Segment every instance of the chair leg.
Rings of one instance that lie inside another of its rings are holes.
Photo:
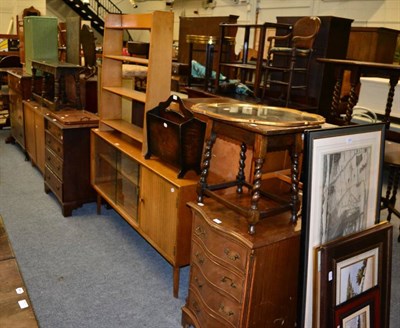
[[[382,208],[385,209],[385,207],[388,211],[387,221],[391,222],[392,214],[397,216],[400,220],[400,211],[396,210],[396,205],[397,193],[399,185],[400,173],[400,166],[389,166],[389,172],[386,193],[382,200]],[[400,226],[399,231],[398,242],[400,242]]]
[[[294,70],[296,61],[296,59],[295,48],[291,56],[290,63],[289,78],[287,87],[286,98],[285,106],[288,107],[290,100],[292,86]]]
[[[400,167],[396,167],[392,166],[391,169],[392,182],[392,186],[393,186],[391,196],[389,193],[388,203],[389,215],[391,216],[393,212],[399,219],[400,217],[400,212],[396,210],[395,205],[396,207],[396,199],[399,182],[400,168]]]
[[[270,72],[269,67],[271,63],[272,57],[271,59],[271,54],[272,53],[268,52],[266,66],[263,79],[263,85],[261,99],[265,99],[267,91],[268,85],[269,76]]]

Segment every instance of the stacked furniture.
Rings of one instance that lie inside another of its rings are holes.
[[[24,20],[23,32],[24,36],[24,62],[27,74],[32,74],[32,60],[43,60],[58,61],[58,20],[56,17],[42,16],[26,16]]]
[[[145,113],[170,97],[173,30],[173,12],[156,11],[148,14],[108,15],[105,20],[99,108],[99,128],[91,131],[91,182],[98,195],[98,212],[104,199],[112,207],[164,257],[173,266],[174,296],[178,296],[180,267],[189,263],[191,221],[187,219],[190,215],[190,211],[186,205],[188,201],[194,199],[197,179],[196,174],[187,174],[184,179],[177,179],[177,169],[155,158],[145,160],[144,155],[147,151],[146,124],[146,115],[138,115],[134,112],[124,116],[122,98],[135,104],[140,103]],[[150,44],[148,59],[122,55],[123,43],[123,36],[126,30],[148,31]],[[147,70],[147,82],[145,92],[123,87],[122,65],[126,63],[145,66]],[[134,111],[139,106],[129,106]]]
[[[44,177],[44,189],[46,193],[53,192],[56,198],[61,205],[63,216],[70,216],[73,209],[80,207],[83,203],[95,201],[96,195],[90,183],[90,130],[98,125],[98,116],[81,109],[80,85],[79,76],[84,67],[71,63],[58,61],[57,18],[30,16],[24,18],[24,25],[18,25],[18,30],[24,41],[23,69],[15,69],[8,71],[11,103],[11,135],[26,153],[27,157]]]

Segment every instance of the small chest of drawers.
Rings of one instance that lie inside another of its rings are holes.
[[[71,216],[73,210],[85,203],[95,201],[96,197],[95,193],[90,184],[90,129],[98,126],[96,115],[85,111],[69,110],[68,111],[50,112],[45,115],[45,158],[44,183],[46,192],[53,192],[60,203],[62,208],[62,212],[64,216]],[[77,120],[65,120],[69,117],[73,117]]]
[[[193,216],[189,291],[186,303],[182,310],[182,327],[204,327],[211,328],[234,327],[294,327],[296,316],[300,233],[290,223],[290,212],[262,220],[257,227],[257,232],[253,235],[248,235],[247,220],[215,201],[207,199],[205,206],[189,203]]]

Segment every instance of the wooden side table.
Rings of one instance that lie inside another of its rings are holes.
[[[390,87],[388,92],[384,118],[383,118],[387,128],[387,134],[386,139],[399,142],[398,136],[396,137],[395,132],[390,131],[391,112],[394,96],[395,88],[400,78],[400,65],[351,60],[345,60],[325,58],[318,58],[319,62],[335,67],[336,71],[336,82],[332,99],[330,111],[331,118],[335,124],[346,124],[352,120],[353,108],[358,103],[358,93],[357,91],[360,85],[360,80],[361,76],[376,76],[389,78]],[[350,95],[347,104],[345,118],[340,121],[339,112],[340,98],[343,80],[344,71],[350,71],[350,82],[351,86],[350,91]]]
[[[299,175],[299,157],[302,151],[302,134],[305,129],[318,127],[326,120],[321,116],[287,108],[270,107],[250,104],[214,103],[200,103],[192,107],[193,112],[206,116],[207,125],[201,177],[198,186],[198,203],[203,203],[204,196],[212,197],[245,217],[248,221],[250,234],[255,234],[255,224],[262,218],[269,217],[286,211],[291,210],[291,222],[296,224],[299,199],[298,193]],[[212,149],[217,135],[227,136],[241,142],[241,147],[238,173],[235,180],[212,184],[208,184],[208,174],[212,157]],[[291,186],[290,200],[277,194],[261,190],[262,176],[262,169],[267,152],[276,150],[288,150],[291,157],[291,175],[289,179]],[[217,191],[235,187],[237,194],[243,194],[243,186],[251,190],[251,200],[248,206],[241,206],[226,199],[227,198]],[[247,181],[244,172],[247,147],[253,148],[253,161],[252,176]],[[263,208],[258,204],[261,197],[271,199],[273,203],[266,204]]]
[[[35,100],[53,110],[58,110],[62,108],[71,107],[78,109],[82,109],[80,90],[79,75],[84,69],[84,67],[78,65],[65,62],[32,60],[32,79],[34,80],[37,74],[37,71],[42,71],[44,76],[41,93],[37,93],[32,82],[32,95]],[[74,80],[74,85],[75,97],[74,101],[70,102],[67,101],[66,88],[66,78],[68,75],[72,76]],[[52,75],[54,81],[54,85],[50,87],[49,83]]]

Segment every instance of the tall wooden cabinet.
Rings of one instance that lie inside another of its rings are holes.
[[[99,212],[103,198],[111,206],[163,256],[173,267],[173,288],[174,296],[178,297],[180,267],[188,264],[190,255],[190,232],[191,228],[190,211],[185,204],[196,197],[197,176],[188,174],[184,179],[177,179],[177,170],[154,158],[146,160],[144,156],[147,150],[145,114],[143,121],[127,120],[126,117],[136,117],[135,112],[124,116],[122,102],[122,98],[130,100],[134,103],[142,103],[146,112],[169,98],[171,85],[173,18],[173,12],[156,11],[148,14],[108,15],[105,21],[99,109],[99,128],[91,131],[91,182],[98,195],[98,208]],[[125,30],[149,31],[150,46],[148,59],[134,57],[122,56],[123,34]],[[138,91],[122,86],[122,63],[147,66],[147,82],[145,91]],[[133,111],[139,106],[128,106]]]
[[[188,203],[193,212],[191,259],[191,266],[188,297],[182,311],[182,327],[187,328],[193,326],[197,328],[248,327],[258,328],[281,327],[295,327],[296,318],[299,252],[300,233],[293,225],[289,224],[289,215],[282,214],[259,222],[256,233],[249,236],[245,219],[215,200],[206,200],[204,207],[194,203]]]

